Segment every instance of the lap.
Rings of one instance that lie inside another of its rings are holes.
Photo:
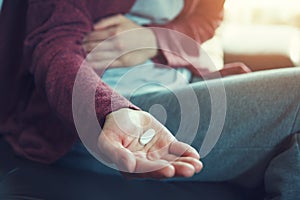
[[[300,130],[299,115],[300,86],[298,83],[300,79],[300,68],[289,68],[291,69],[272,70],[268,71],[236,76],[215,80],[204,81],[191,84],[175,90],[162,89],[161,91],[133,96],[129,99],[134,103],[143,109],[149,111],[161,121],[165,123],[166,127],[175,135],[179,135],[180,140],[190,143],[206,157],[203,159],[205,167],[202,173],[192,178],[196,180],[215,181],[220,181],[234,179],[248,174],[255,169],[255,176],[250,176],[249,183],[254,185],[263,179],[264,172],[269,162],[276,154],[284,144],[285,139]],[[191,87],[197,99],[197,102],[193,101],[190,95]]]
[[[162,87],[155,91],[149,92],[139,92],[129,97],[130,100],[144,110],[149,111],[165,125],[178,139],[191,144],[198,150],[206,155],[202,158],[205,167],[202,172],[187,180],[204,181],[227,181],[232,180],[245,185],[255,187],[262,183],[269,164],[282,151],[292,134],[300,131],[299,101],[300,97],[299,83],[300,77],[300,68],[290,68],[292,69],[275,70],[235,76],[216,80],[201,81],[173,89]],[[90,158],[83,162],[82,167],[97,171],[101,171],[95,159]],[[69,165],[73,167],[74,157]],[[93,166],[89,160],[93,160]],[[218,134],[214,130],[220,131]]]

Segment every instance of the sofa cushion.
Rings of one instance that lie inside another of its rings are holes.
[[[128,181],[121,177],[105,175],[101,175],[90,172],[73,169],[69,169],[53,165],[43,165],[26,160],[15,156],[12,151],[9,145],[0,138],[0,199],[11,200],[38,200],[43,199],[52,200],[63,200],[67,199],[78,200],[92,200],[105,199],[109,200],[130,199],[135,199],[140,198],[144,200],[152,199],[160,200],[173,199],[171,200],[183,199],[224,200],[255,199],[259,199],[260,193],[257,191],[249,190],[227,183],[211,183],[189,182],[174,182],[147,180],[134,180]]]
[[[277,68],[291,67],[300,65],[300,30],[294,27],[279,25],[224,25],[221,30],[222,34],[222,41],[224,52],[224,57],[225,63],[236,62],[243,62],[253,70],[253,71]]]

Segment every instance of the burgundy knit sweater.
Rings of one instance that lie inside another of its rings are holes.
[[[86,55],[82,47],[83,37],[92,30],[93,23],[105,17],[115,14],[126,14],[134,4],[135,0],[48,0],[4,0],[0,21],[0,119],[0,131],[18,154],[29,159],[45,163],[51,163],[63,156],[71,147],[78,137],[74,125],[72,113],[72,92],[76,75]],[[174,21],[163,26],[186,34],[201,43],[212,37],[216,28],[222,20],[222,14],[223,0],[187,0],[183,11]],[[83,88],[96,87],[95,108],[99,123],[103,123],[106,115],[115,110],[126,107],[139,109],[121,96],[113,92],[98,76],[90,66],[84,64],[83,69],[86,81],[81,83]],[[185,63],[168,54],[164,54],[157,57],[168,64],[175,67],[189,64]],[[168,35],[158,38],[159,46],[169,45]],[[114,102],[113,110],[111,106],[111,101],[112,95]]]

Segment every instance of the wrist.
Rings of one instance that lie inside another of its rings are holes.
[[[150,58],[152,58],[158,55],[158,41],[156,37],[156,35],[152,29],[150,28],[146,28],[149,33],[150,34],[146,34],[148,35],[147,38],[148,41],[147,42],[149,47],[151,47],[150,51],[149,52]]]

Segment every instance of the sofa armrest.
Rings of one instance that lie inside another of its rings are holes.
[[[224,63],[237,62],[243,62],[254,71],[278,68],[292,67],[300,65],[300,30],[294,27],[279,25],[225,25],[222,28],[222,42],[224,53]]]

